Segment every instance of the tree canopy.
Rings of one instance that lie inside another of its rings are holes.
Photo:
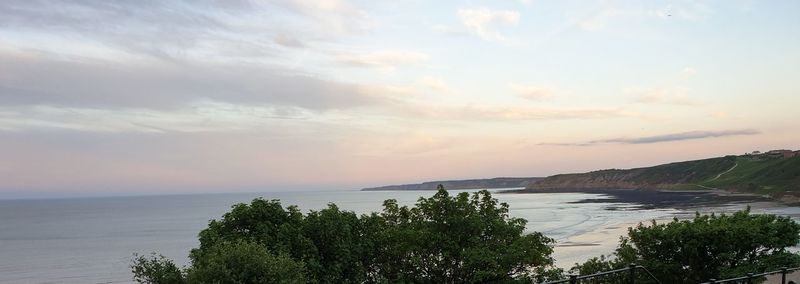
[[[539,233],[523,234],[526,223],[524,219],[508,217],[508,204],[500,203],[487,191],[481,191],[471,194],[461,193],[453,197],[441,188],[433,197],[420,199],[415,207],[399,206],[395,200],[387,200],[380,216],[384,220],[386,228],[380,238],[382,244],[386,244],[378,262],[380,273],[391,282],[420,282],[453,283],[507,281],[516,278],[532,275],[536,268],[549,267],[554,263],[551,257],[553,240]]]
[[[788,217],[750,214],[750,208],[727,215],[698,215],[692,220],[674,220],[667,223],[658,223],[654,221],[648,226],[640,223],[637,227],[630,228],[626,237],[621,238],[620,244],[612,256],[595,258],[575,266],[573,270],[582,274],[586,274],[623,267],[631,263],[636,263],[647,268],[664,283],[700,283],[708,280],[742,276],[749,272],[755,273],[778,269],[785,266],[792,267],[800,265],[800,256],[787,250],[800,242],[800,226]]]
[[[418,199],[414,206],[405,206],[392,199],[384,201],[382,212],[360,215],[339,209],[334,203],[321,210],[303,213],[295,206],[283,207],[278,200],[255,199],[248,204],[237,204],[219,219],[210,221],[208,227],[199,233],[200,246],[190,251],[191,266],[181,269],[170,260],[158,255],[137,256],[132,263],[133,280],[142,283],[471,283],[525,282],[549,280],[562,276],[562,271],[552,265],[553,240],[538,232],[526,233],[526,220],[509,216],[508,204],[498,202],[488,190],[452,195],[440,186],[434,196]],[[788,217],[751,214],[749,208],[729,215],[696,215],[694,219],[640,225],[629,229],[612,255],[596,257],[573,267],[573,273],[588,274],[621,268],[633,263],[644,266],[664,283],[698,283],[714,278],[718,279],[800,265],[800,257],[787,249],[800,243],[800,226]],[[618,283],[622,278],[611,276],[596,283]],[[648,283],[648,279],[641,275],[639,283]]]
[[[544,277],[560,272],[553,269],[552,248],[553,240],[537,232],[524,234],[526,220],[508,216],[508,204],[498,202],[487,190],[451,196],[441,185],[432,197],[419,199],[414,207],[400,206],[396,200],[385,200],[382,212],[358,216],[354,212],[341,210],[333,203],[324,209],[303,214],[296,206],[283,207],[278,200],[255,199],[249,204],[237,204],[220,219],[210,221],[208,227],[199,233],[200,246],[190,252],[191,267],[180,270],[164,257],[138,258],[132,266],[136,281],[143,283],[326,283],[468,283],[503,282]]]

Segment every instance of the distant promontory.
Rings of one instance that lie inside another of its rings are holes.
[[[435,190],[439,184],[450,190],[467,189],[485,189],[508,188],[524,188],[542,179],[541,177],[496,177],[498,178],[458,180],[433,181],[416,184],[411,184],[393,185],[367,188],[361,189],[364,191],[397,190]]]
[[[649,167],[626,169],[612,169],[581,173],[553,175],[525,188],[529,192],[570,189],[577,190],[608,189],[662,189],[683,190],[710,189],[782,196],[800,193],[800,151],[774,150],[767,152],[755,152],[742,155],[731,155],[722,157],[665,164]]]
[[[434,181],[417,184],[396,185],[368,188],[362,190],[434,190],[439,183],[448,189],[515,188],[525,187],[515,192],[537,192],[578,191],[583,192],[601,190],[720,190],[763,195],[767,195],[787,201],[800,202],[800,151],[784,150],[774,150],[766,152],[757,152],[698,160],[671,163],[648,167],[625,169],[608,169],[583,173],[561,174],[547,177],[474,179],[466,180]]]

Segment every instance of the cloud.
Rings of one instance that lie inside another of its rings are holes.
[[[441,78],[430,76],[425,76],[418,80],[417,84],[421,86],[435,91],[442,92],[448,92],[450,89],[448,85]]]
[[[410,104],[406,106],[406,116],[425,118],[467,121],[496,122],[499,121],[532,121],[598,119],[629,118],[643,117],[638,113],[616,108],[560,108],[513,106],[504,106],[480,104],[472,104],[461,106],[446,106],[442,107],[413,105]]]
[[[27,37],[39,37],[43,41],[49,41],[52,45],[40,45],[35,47],[60,53],[65,48],[58,42],[65,42],[73,45],[88,42],[110,49],[165,59],[195,57],[204,59],[217,58],[261,57],[277,45],[297,47],[310,40],[329,41],[368,30],[372,25],[368,14],[346,1],[331,0],[321,1],[295,0],[241,1],[204,1],[194,2],[172,1],[73,1],[54,4],[48,1],[31,0],[27,1],[0,1],[0,30],[7,30],[13,33],[25,33]],[[90,56],[90,50],[78,50],[82,56]]]
[[[591,146],[601,144],[651,144],[677,141],[701,139],[733,136],[752,135],[760,134],[759,131],[751,129],[740,129],[738,130],[708,131],[693,131],[660,135],[631,138],[619,138],[596,140],[580,143],[545,143],[540,145],[574,146]]]
[[[629,88],[625,92],[634,95],[633,102],[645,104],[663,104],[672,105],[695,106],[704,104],[687,96],[685,90],[677,88],[651,88],[647,89],[635,88]]]
[[[469,34],[462,29],[459,29],[455,28],[445,25],[437,24],[439,25],[435,25],[431,26],[431,29],[434,33],[441,34],[449,36],[460,36],[467,35]]]
[[[428,59],[428,55],[420,52],[397,50],[384,50],[367,53],[358,53],[342,54],[337,57],[337,61],[350,66],[361,67],[375,67],[390,70],[392,70],[400,66],[420,64],[424,62]]]
[[[474,9],[459,9],[458,14],[464,26],[471,32],[479,36],[481,39],[490,41],[497,40],[503,40],[504,38],[501,34],[493,30],[492,26],[497,24],[516,25],[519,21],[520,16],[517,11],[505,10],[491,10],[487,8],[478,8]]]
[[[136,108],[167,109],[181,107],[194,102],[205,100],[242,104],[246,103],[291,106],[315,110],[342,109],[386,103],[388,93],[379,86],[374,86],[337,82],[275,67],[271,68],[259,65],[188,62],[119,62],[83,59],[78,61],[53,56],[31,53],[19,54],[0,52],[0,66],[13,72],[0,72],[0,105],[54,105],[93,108]]]
[[[85,132],[123,132],[130,133],[143,132],[147,133],[245,131],[261,129],[272,126],[280,121],[290,120],[307,121],[314,119],[325,118],[325,114],[314,113],[306,109],[294,107],[262,106],[241,105],[207,101],[195,103],[185,107],[167,111],[147,109],[128,108],[115,110],[73,107],[33,106],[8,108],[7,112],[0,112],[0,130],[19,132],[20,131],[30,131],[67,130]]]
[[[296,38],[285,34],[279,34],[274,38],[274,42],[282,46],[296,48],[302,48],[306,46],[303,42]]]
[[[282,7],[294,12],[312,21],[314,25],[309,25],[317,32],[321,35],[343,35],[361,32],[371,29],[372,24],[369,14],[355,6],[350,1],[336,0],[273,0],[267,2],[276,6]]]
[[[512,84],[509,86],[515,94],[520,97],[530,100],[538,101],[552,99],[555,95],[555,90],[550,87],[534,85],[524,85]]]
[[[712,14],[712,10],[702,1],[673,1],[668,5],[662,6],[648,2],[639,2],[634,6],[622,7],[619,5],[615,5],[613,1],[606,1],[600,6],[591,11],[584,16],[579,18],[575,23],[582,29],[588,31],[596,31],[601,30],[612,24],[630,24],[640,21],[657,19],[658,20],[669,20],[700,21],[706,19]]]
[[[150,1],[114,2],[81,1],[60,3],[56,6],[46,1],[33,1],[1,1],[0,6],[0,28],[21,31],[34,35],[42,35],[49,40],[64,38],[73,40],[102,42],[105,46],[131,53],[144,54],[161,58],[178,56],[200,46],[225,45],[225,41],[229,41],[228,32],[238,30],[253,32],[250,28],[234,27],[227,16],[232,14],[249,15],[248,8],[231,3],[217,7],[187,7],[178,2]]]

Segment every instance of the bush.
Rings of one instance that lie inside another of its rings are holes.
[[[787,248],[797,245],[800,240],[800,226],[789,218],[772,215],[752,215],[749,208],[730,215],[698,215],[692,220],[680,221],[676,219],[666,224],[660,224],[654,221],[649,227],[642,224],[628,230],[628,237],[623,237],[616,251],[609,259],[595,258],[574,267],[573,271],[583,274],[593,273],[612,268],[621,268],[630,263],[635,263],[645,266],[659,279],[665,283],[697,283],[707,281],[712,278],[718,279],[741,276],[749,272],[758,273],[778,269],[785,266],[792,267],[800,265],[800,256],[787,251]]]

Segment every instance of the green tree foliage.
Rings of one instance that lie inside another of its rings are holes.
[[[161,255],[153,253],[148,257],[134,254],[134,259],[131,266],[134,277],[134,281],[141,283],[152,284],[175,284],[184,283],[184,277],[180,269],[170,260]]]
[[[552,240],[539,233],[523,234],[526,220],[508,217],[508,204],[500,203],[487,191],[451,196],[441,187],[432,198],[421,198],[414,207],[401,206],[394,200],[386,200],[383,212],[359,216],[349,211],[343,211],[333,204],[324,209],[303,215],[295,206],[285,208],[276,200],[255,199],[249,204],[237,204],[219,220],[214,220],[199,234],[200,246],[189,253],[192,265],[183,272],[187,283],[275,283],[276,278],[291,283],[305,282],[310,283],[462,283],[497,282],[560,276],[560,271],[552,267],[551,249]],[[147,268],[151,262],[134,261],[134,272]],[[167,283],[141,281],[149,278],[134,278],[141,283]],[[157,263],[166,265],[168,260],[160,258]],[[136,277],[152,275],[147,273],[138,273]]]
[[[476,283],[507,281],[517,277],[529,276],[538,267],[550,267],[553,263],[551,245],[553,241],[540,233],[524,234],[526,220],[508,217],[508,205],[495,200],[488,191],[480,191],[472,194],[462,193],[452,197],[440,186],[433,198],[420,198],[415,207],[399,206],[395,200],[386,200],[380,217],[384,219],[386,228],[379,237],[384,246],[380,248],[378,272],[390,282]]]
[[[649,227],[641,224],[634,228],[629,229],[628,236],[622,238],[618,248],[611,259],[595,258],[577,266],[572,269],[582,275],[615,268],[620,268],[630,263],[636,263],[646,267],[665,283],[699,283],[713,278],[717,279],[741,276],[749,272],[761,272],[778,269],[784,266],[792,267],[800,265],[800,256],[787,251],[787,248],[797,245],[800,240],[800,226],[789,218],[772,215],[761,215],[751,214],[749,208],[730,215],[698,215],[692,220],[680,221],[676,219],[671,222],[660,224],[654,221]]]
[[[209,249],[203,257],[198,259],[193,263],[191,268],[187,269],[186,276],[188,283],[249,283],[256,284],[279,283],[305,283],[305,269],[302,263],[298,262],[283,254],[273,255],[263,246],[253,242],[245,241],[237,241],[235,242],[224,242],[218,243]]]
[[[212,247],[221,242],[250,241],[263,245],[270,252],[287,254],[293,259],[304,263],[309,275],[310,282],[321,283],[351,283],[364,281],[366,273],[362,260],[363,256],[361,245],[364,233],[361,229],[359,217],[353,212],[342,211],[332,203],[326,209],[311,212],[305,216],[294,205],[284,209],[278,200],[255,199],[249,204],[238,204],[220,220],[211,221],[208,228],[200,232],[200,247],[191,251],[190,258],[195,262],[201,261]]]

